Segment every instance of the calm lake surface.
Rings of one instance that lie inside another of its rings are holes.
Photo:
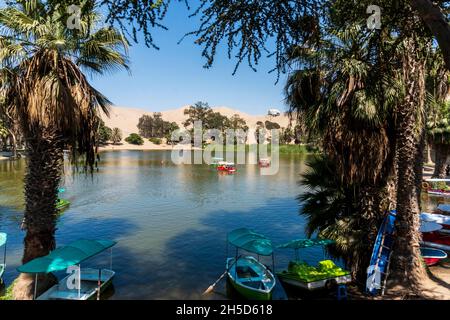
[[[72,203],[59,220],[56,237],[58,247],[80,238],[95,239],[108,239],[119,241],[113,250],[113,268],[116,272],[113,289],[108,295],[110,299],[199,299],[203,291],[223,273],[227,254],[226,233],[236,228],[247,227],[270,237],[275,245],[294,239],[304,237],[304,218],[298,215],[299,205],[296,198],[304,189],[298,185],[300,174],[307,169],[304,155],[280,155],[280,171],[274,176],[262,176],[257,165],[239,165],[237,175],[222,175],[207,165],[174,165],[171,161],[171,153],[166,151],[141,152],[137,151],[103,152],[98,174],[93,177],[67,174],[64,180],[65,193],[61,196]],[[8,285],[17,275],[16,269],[20,264],[24,233],[19,229],[23,215],[23,177],[25,164],[23,160],[19,162],[0,161],[0,231],[8,233],[7,268],[5,279]],[[322,249],[304,249],[302,258],[311,263],[316,263],[323,258]],[[276,269],[284,268],[293,253],[276,250]],[[109,253],[105,253],[85,264],[109,266]],[[225,285],[223,283],[209,299],[225,299]],[[230,247],[230,256],[235,253]]]

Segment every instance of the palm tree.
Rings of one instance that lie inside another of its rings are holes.
[[[320,204],[327,207],[323,216],[329,217],[324,220],[310,220],[309,234],[319,230],[329,236],[341,229],[340,235],[345,234],[352,238],[356,237],[345,232],[353,228],[358,234],[359,245],[351,244],[350,249],[338,250],[342,256],[346,256],[356,280],[362,284],[370,256],[369,252],[376,234],[378,222],[384,214],[395,202],[392,185],[394,178],[395,135],[392,111],[398,98],[399,84],[387,69],[386,63],[382,57],[372,58],[371,54],[376,43],[371,35],[366,34],[356,25],[341,31],[335,31],[333,42],[322,41],[318,47],[311,49],[293,48],[287,58],[299,68],[290,73],[285,91],[289,108],[311,133],[320,136],[327,162],[332,164],[333,169],[330,177],[323,177],[325,185],[319,184],[321,191],[314,190],[299,199],[312,203],[314,198],[324,196],[329,192],[330,199],[323,198]],[[312,219],[317,216],[317,211],[313,205],[307,205],[302,208],[302,213]],[[305,181],[313,187],[311,176],[307,176]],[[338,201],[342,205],[329,204],[330,201]],[[335,197],[336,189],[340,195]],[[346,250],[353,250],[349,255]]]
[[[22,263],[47,254],[55,247],[55,236],[57,211],[55,206],[63,167],[63,149],[70,149],[74,163],[82,155],[84,162],[83,169],[92,172],[95,161],[96,130],[98,126],[100,110],[108,114],[109,101],[88,82],[82,70],[96,74],[101,74],[123,67],[127,68],[126,50],[127,44],[122,35],[113,28],[94,28],[100,17],[94,11],[84,12],[80,30],[68,30],[64,21],[65,7],[58,7],[51,11],[40,1],[18,1],[15,5],[0,9],[0,62],[4,72],[9,73],[9,78],[2,87],[8,105],[13,107],[15,117],[19,122],[26,141],[28,164],[25,176],[25,201],[26,205],[24,219],[26,230]],[[23,273],[15,284],[14,296],[19,299],[28,299],[32,297],[33,279]]]
[[[122,133],[120,129],[116,127],[112,129],[111,141],[112,141],[114,145],[118,144],[122,139]]]
[[[449,73],[446,69],[442,57],[438,50],[430,53],[427,63],[427,74],[426,81],[427,97],[426,101],[427,123],[426,122],[427,133],[428,153],[431,146],[433,146],[435,151],[435,169],[433,177],[438,178],[445,178],[446,174],[446,165],[450,152],[450,105],[447,100],[450,88],[449,83]]]

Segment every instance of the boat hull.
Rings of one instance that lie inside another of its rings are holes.
[[[64,278],[56,285],[52,287],[37,298],[37,300],[92,300],[97,298],[98,288],[98,269],[85,268],[87,269],[81,269],[81,287],[80,294],[78,294],[78,290],[70,290],[67,286],[68,278],[72,276],[70,274]],[[100,294],[106,290],[110,286],[115,275],[114,271],[106,269],[101,270],[102,275],[101,277]]]
[[[240,277],[236,270],[236,264],[234,263],[235,259],[233,258],[228,258],[226,267],[228,271],[227,273],[229,281],[235,290],[241,295],[245,298],[251,300],[261,300],[266,301],[272,299],[272,293],[276,283],[275,277],[273,275],[265,266],[252,257],[244,257],[238,259],[237,264],[239,268],[240,262],[246,262],[242,264],[251,268],[258,273],[258,275],[265,279],[270,280],[270,282],[267,288],[261,289],[250,287],[246,285],[244,279]]]
[[[347,275],[308,282],[303,281],[295,278],[296,277],[286,273],[276,273],[281,282],[285,283],[292,286],[302,289],[311,291],[326,288],[332,284],[346,284],[352,281],[351,275]]]
[[[425,247],[421,247],[420,249],[422,258],[423,258],[427,266],[433,266],[437,264],[442,260],[447,258],[447,254],[443,251],[438,249]]]

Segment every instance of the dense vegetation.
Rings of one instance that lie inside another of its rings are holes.
[[[136,133],[133,133],[129,135],[125,140],[127,143],[135,145],[142,145],[144,144],[144,140],[141,136]]]

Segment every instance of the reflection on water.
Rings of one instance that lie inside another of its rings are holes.
[[[65,193],[64,197],[73,203],[60,219],[57,232],[57,244],[63,245],[79,238],[104,238],[119,241],[113,252],[113,268],[117,272],[111,299],[189,299],[200,298],[203,291],[223,273],[227,251],[225,240],[226,233],[235,228],[249,227],[268,236],[276,244],[303,236],[304,219],[298,215],[298,204],[295,198],[303,189],[298,185],[299,175],[305,168],[304,158],[295,155],[281,156],[279,173],[274,176],[261,176],[256,165],[238,166],[238,175],[220,175],[207,165],[172,165],[170,152],[154,152],[126,151],[103,153],[99,171],[92,177],[67,175],[64,180]],[[0,161],[0,230],[9,233],[7,283],[11,282],[17,275],[15,269],[20,263],[24,233],[19,228],[23,213],[23,175],[25,164],[23,160],[15,163]],[[322,258],[322,250],[308,249],[302,254],[305,260],[313,263]],[[281,267],[286,265],[291,253],[276,251],[276,266]],[[109,257],[99,256],[93,263],[109,262]],[[225,298],[219,293],[209,298],[221,299]],[[225,295],[225,284],[217,289]]]

